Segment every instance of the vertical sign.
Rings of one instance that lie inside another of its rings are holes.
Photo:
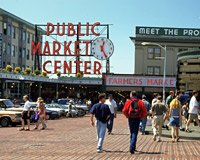
[[[3,40],[3,36],[2,38],[3,34],[1,32],[0,35],[0,68],[2,68],[2,50]]]

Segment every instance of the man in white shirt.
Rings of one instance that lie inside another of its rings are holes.
[[[200,112],[199,107],[198,101],[196,99],[197,95],[198,97],[198,92],[195,90],[193,90],[193,96],[190,101],[189,108],[189,113],[188,111],[189,115],[189,116],[186,126],[186,132],[191,132],[189,129],[189,127],[190,123],[194,118],[197,123],[200,128],[200,124],[198,118],[198,113]]]
[[[114,118],[116,118],[117,110],[117,105],[115,101],[114,99],[113,101],[113,97],[111,93],[110,95],[109,93],[108,98],[105,103],[106,104],[108,105],[111,112],[110,118],[107,123],[108,134],[110,134],[108,135],[112,134],[112,130],[114,121]]]
[[[28,96],[27,95],[23,96],[24,103],[25,102],[23,111],[22,112],[22,128],[18,130],[20,131],[25,130],[26,131],[30,131],[30,102],[28,100]],[[25,127],[25,121],[27,121],[28,128],[26,130]]]

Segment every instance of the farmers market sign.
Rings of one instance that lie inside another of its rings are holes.
[[[154,35],[158,36],[156,35],[163,36],[179,36],[183,37],[181,36],[194,37],[200,37],[200,29],[188,28],[173,28],[157,27],[147,27],[137,26],[136,29],[136,35]]]

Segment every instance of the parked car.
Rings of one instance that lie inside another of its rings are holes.
[[[73,109],[78,111],[78,116],[83,116],[87,113],[88,109],[87,105],[83,106],[85,105],[76,105],[73,101],[72,103],[72,107]],[[68,108],[69,107],[69,103],[71,99],[66,99],[62,98],[64,99],[58,99],[58,104],[62,105],[63,107],[67,107]]]
[[[60,108],[56,108],[56,106],[52,106],[52,105],[45,104],[46,109],[50,110],[51,111],[58,112],[58,114],[61,118],[61,116],[66,116],[65,110]]]
[[[3,127],[8,127],[10,125],[15,126],[17,124],[21,124],[21,112],[12,111],[8,111],[7,108],[8,107],[13,106],[11,105],[15,105],[8,99],[0,99],[0,125]]]
[[[69,106],[60,105],[56,103],[51,103],[53,104],[47,104],[50,106],[54,106],[52,107],[57,108],[64,109],[66,114],[65,115],[67,118],[69,111]],[[71,114],[72,117],[77,117],[78,115],[78,109],[77,111],[74,107],[71,111],[72,116]]]

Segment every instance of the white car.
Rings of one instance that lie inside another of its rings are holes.
[[[54,104],[45,104],[45,106],[48,110],[53,111],[54,111],[58,112],[59,116],[66,116],[66,114],[65,110]]]
[[[49,106],[53,106],[57,108],[59,108],[65,110],[66,116],[67,117],[68,117],[69,109],[69,105],[60,105],[56,103],[51,103],[53,104],[49,104]],[[72,107],[73,109],[72,108],[71,112],[72,115],[70,116],[74,117],[78,116],[78,110],[76,110],[76,109]]]

